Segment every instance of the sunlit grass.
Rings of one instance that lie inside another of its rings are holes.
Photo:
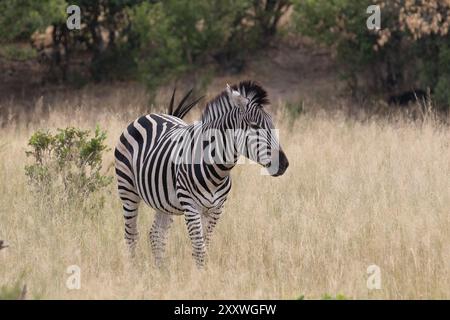
[[[130,114],[138,113],[127,107],[124,114],[93,111],[93,106],[78,106],[65,112],[51,111],[49,118],[36,125],[9,125],[0,131],[0,238],[8,241],[9,247],[0,251],[0,285],[15,286],[19,280],[28,286],[28,298],[162,298],[209,298],[284,298],[289,299],[334,297],[369,298],[450,298],[450,130],[431,121],[416,124],[403,121],[391,123],[381,120],[362,123],[338,117],[300,115],[294,123],[283,120],[280,112],[276,118],[280,128],[280,138],[290,162],[290,167],[284,176],[276,178],[260,174],[260,167],[253,165],[238,166],[233,172],[233,187],[222,218],[214,234],[207,270],[196,271],[183,218],[177,217],[169,235],[166,267],[160,271],[154,267],[147,241],[147,234],[153,218],[152,210],[142,205],[139,218],[140,239],[136,261],[129,261],[124,243],[122,214],[114,184],[99,195],[107,199],[104,208],[95,215],[86,215],[71,206],[54,211],[52,202],[40,206],[28,191],[24,169],[26,162],[25,151],[28,138],[35,129],[75,126],[92,130],[97,122],[108,130],[108,144],[113,147],[122,130],[133,118]],[[376,264],[381,268],[382,286],[380,290],[369,291],[366,286],[368,265]],[[66,268],[77,264],[81,269],[81,290],[68,290]],[[104,160],[104,167],[113,175],[111,151]]]

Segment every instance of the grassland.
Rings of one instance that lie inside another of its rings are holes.
[[[104,208],[99,212],[88,215],[74,208],[54,209],[52,202],[40,207],[29,191],[25,175],[27,139],[35,129],[63,127],[71,125],[91,129],[98,123],[109,132],[108,144],[112,147],[126,124],[142,112],[133,107],[133,97],[129,94],[121,112],[98,108],[99,101],[61,101],[44,117],[37,113],[25,115],[29,119],[43,118],[28,125],[17,122],[5,125],[0,131],[0,239],[8,241],[9,247],[0,251],[0,285],[13,286],[18,281],[28,286],[28,298],[54,299],[99,298],[176,299],[271,298],[294,299],[302,295],[306,298],[319,298],[326,293],[333,295],[342,294],[349,298],[396,299],[450,298],[450,129],[430,119],[422,122],[374,120],[356,121],[339,115],[303,114],[294,122],[287,121],[281,107],[275,118],[280,130],[281,142],[290,160],[290,167],[284,176],[277,178],[261,175],[259,166],[249,164],[236,167],[233,173],[234,185],[223,215],[214,235],[207,269],[199,272],[192,261],[189,242],[183,218],[176,219],[169,236],[166,267],[161,270],[154,267],[146,237],[154,214],[149,208],[142,206],[139,218],[140,241],[136,260],[132,263],[128,258],[123,237],[123,219],[114,184],[97,196],[107,199]],[[81,267],[81,290],[71,290],[66,287],[67,269],[71,264]],[[368,290],[366,285],[368,265],[380,266],[382,281],[380,290]],[[112,151],[104,158],[104,169],[112,175]]]

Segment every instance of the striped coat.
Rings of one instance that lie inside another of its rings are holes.
[[[199,267],[204,266],[206,251],[212,232],[219,218],[231,186],[230,171],[236,164],[241,154],[265,166],[275,176],[283,174],[289,163],[275,135],[271,133],[273,125],[270,115],[263,110],[263,105],[268,103],[265,91],[253,82],[243,82],[226,90],[217,97],[208,103],[200,121],[188,125],[181,119],[198,100],[188,105],[184,104],[186,96],[172,115],[152,114],[140,117],[130,124],[121,136],[115,150],[116,168],[119,195],[122,200],[125,220],[125,237],[133,254],[138,235],[136,222],[139,204],[142,200],[156,211],[155,219],[149,234],[153,253],[157,264],[161,264],[164,251],[166,235],[175,215],[184,215],[196,262]]]

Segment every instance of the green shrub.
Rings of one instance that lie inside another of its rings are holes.
[[[330,294],[326,293],[321,296],[321,300],[348,300],[349,298],[343,294],[339,294],[339,293],[334,296]],[[304,297],[306,296],[302,294],[295,299],[298,300],[304,300],[308,298]]]
[[[24,299],[25,297],[26,291],[26,287],[22,285],[22,281],[16,281],[12,286],[2,285],[0,288],[0,300],[13,300]]]
[[[236,13],[242,9],[242,3],[234,0],[220,1],[208,1],[168,0],[168,1],[152,3],[145,2],[129,10],[132,23],[132,31],[137,37],[138,47],[136,57],[137,65],[143,80],[151,89],[175,77],[188,71],[193,71],[228,45],[227,40],[231,31],[231,23]]]
[[[426,1],[406,1],[364,0],[360,1],[342,0],[295,0],[294,24],[300,33],[332,48],[339,64],[344,71],[344,78],[354,94],[392,95],[419,88],[425,90],[429,88],[434,95],[435,100],[443,107],[449,107],[448,80],[450,76],[450,23],[450,3],[433,0],[431,4]],[[369,30],[366,26],[366,21],[369,16],[366,12],[367,7],[373,4],[381,5],[381,31]]]
[[[52,47],[51,52],[39,41],[35,44],[42,55],[47,57],[43,60],[49,67],[50,79],[66,81],[75,78],[70,74],[77,71],[77,57],[87,57],[83,64],[87,66],[92,79],[97,81],[106,80],[123,80],[140,78],[151,90],[183,74],[188,74],[192,78],[199,78],[192,72],[199,72],[202,77],[204,67],[212,65],[234,73],[241,71],[247,58],[258,49],[266,48],[275,35],[281,18],[291,5],[290,0],[184,0],[146,1],[142,0],[106,1],[78,0],[69,1],[61,0],[44,0],[39,2],[30,0],[1,0],[0,5],[0,43],[27,40],[37,31],[42,31],[51,26]],[[82,22],[79,30],[68,31],[66,24],[67,14],[65,10],[69,4],[79,5],[82,16]],[[40,39],[42,35],[37,35],[36,39]],[[210,70],[204,70],[207,74]]]
[[[436,102],[439,105],[443,105],[450,106],[450,75],[446,75],[448,76],[443,76],[439,77],[438,83],[437,83],[434,94]]]
[[[43,0],[39,1],[31,0],[2,0],[0,3],[0,42],[4,41],[23,40],[28,40],[32,33],[37,30],[41,30],[54,23],[60,23],[65,22],[67,4],[65,0]]]
[[[36,58],[37,54],[36,50],[30,47],[23,47],[12,44],[4,44],[0,49],[0,55],[9,60],[24,61]]]
[[[58,129],[56,135],[46,131],[37,131],[30,137],[29,144],[31,150],[26,152],[27,156],[32,157],[33,163],[25,167],[25,173],[33,190],[38,196],[40,200],[44,200],[77,206],[81,203],[96,208],[103,206],[103,201],[97,198],[90,201],[90,196],[111,183],[112,177],[102,174],[102,157],[105,151],[109,150],[105,144],[106,132],[97,127],[92,138],[90,131],[71,127],[63,129]]]
[[[233,0],[169,0],[165,1],[144,2],[129,9],[132,33],[136,38],[137,47],[135,51],[135,57],[139,72],[143,80],[151,89],[181,74],[195,72],[207,65],[216,65],[232,72],[239,72],[243,67],[245,58],[260,48],[264,48],[275,34],[278,21],[281,16],[290,6],[290,1],[280,0],[273,1]]]
[[[335,294],[337,295],[333,297],[333,296],[329,294],[325,294],[320,298],[323,300],[348,300],[348,297],[344,296],[346,295],[340,294]]]
[[[310,37],[318,42],[333,48],[338,62],[344,72],[343,76],[347,81],[351,90],[355,93],[365,90],[364,86],[368,86],[371,91],[393,90],[395,85],[390,79],[398,75],[404,66],[404,62],[408,60],[408,51],[401,50],[403,45],[398,33],[394,34],[389,42],[382,46],[377,47],[379,36],[375,31],[368,30],[366,26],[367,13],[365,9],[374,2],[370,0],[355,1],[347,0],[319,0],[315,1],[309,0],[295,0],[294,5],[295,10],[294,21],[297,29],[300,33]],[[387,5],[382,12],[382,28],[388,28],[394,23],[395,17]],[[369,74],[362,84],[358,76],[365,73]]]
[[[304,112],[304,101],[294,102],[287,101],[285,105],[285,108],[290,124],[293,124],[297,118],[298,119]]]

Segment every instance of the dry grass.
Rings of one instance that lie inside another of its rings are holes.
[[[67,208],[57,214],[36,205],[27,188],[24,170],[27,138],[38,127],[52,128],[71,125],[92,129],[97,122],[109,131],[109,144],[113,146],[123,127],[139,113],[126,104],[127,113],[93,112],[81,102],[75,111],[51,111],[46,121],[28,126],[8,125],[0,131],[0,238],[8,241],[9,247],[0,252],[0,285],[13,285],[19,279],[26,283],[30,298],[108,298],[166,299],[171,298],[273,298],[294,299],[302,294],[307,298],[319,298],[326,293],[333,295],[340,293],[352,298],[450,298],[450,130],[431,121],[419,124],[403,122],[389,123],[380,121],[364,123],[318,115],[300,117],[290,128],[279,115],[278,122],[281,126],[281,139],[291,164],[286,174],[278,179],[260,175],[260,168],[254,165],[241,166],[233,171],[234,187],[214,236],[207,270],[197,271],[191,257],[189,242],[182,217],[176,219],[168,240],[167,267],[162,270],[154,269],[146,238],[154,213],[142,205],[139,224],[141,235],[137,258],[134,264],[128,260],[124,243],[122,215],[114,184],[103,195],[107,200],[105,208],[95,216],[87,216],[76,210]],[[381,268],[382,290],[369,291],[366,286],[367,266],[375,264]],[[81,290],[66,289],[67,267],[74,264],[81,267]],[[104,165],[111,171],[112,155],[110,151]]]

